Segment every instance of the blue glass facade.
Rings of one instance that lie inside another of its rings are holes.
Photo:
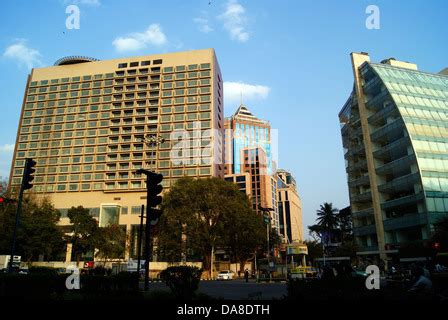
[[[255,124],[251,124],[236,122],[234,133],[233,146],[233,157],[234,173],[241,174],[242,154],[242,149],[248,148],[261,147],[265,151],[267,160],[267,174],[272,174],[272,163],[271,146],[269,136],[269,128],[259,126]]]

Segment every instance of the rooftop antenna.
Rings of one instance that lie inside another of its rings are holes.
[[[243,105],[243,98],[242,89],[240,92],[240,105]]]

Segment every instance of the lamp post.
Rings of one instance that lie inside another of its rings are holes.
[[[139,140],[144,143],[149,147],[154,147],[159,145],[165,142],[165,140],[163,137],[156,135],[151,135],[149,134],[145,136]],[[152,160],[150,161],[149,170],[152,171]]]
[[[260,205],[259,209],[263,212],[265,221],[267,228],[267,258],[269,273],[269,277],[271,280],[272,275],[270,271],[270,243],[269,238],[270,234],[269,232],[270,222],[271,218],[269,212],[275,210],[272,208],[261,207]]]
[[[148,289],[150,259],[152,259],[152,255],[151,244],[149,240],[150,238],[150,226],[149,213],[150,209],[149,196],[149,191],[147,190],[146,218],[145,241],[146,256],[145,259],[145,291],[149,290]],[[144,143],[150,147],[154,147],[159,145],[165,142],[165,139],[159,136],[155,135],[147,135],[139,140]],[[139,238],[138,263],[138,271],[140,270],[141,252],[142,233],[143,225],[143,210],[144,206],[142,204],[142,210],[140,223],[139,230]],[[149,172],[143,169],[139,169],[136,173],[145,173],[147,176],[147,188],[149,187],[149,182],[150,182],[148,173],[152,173],[152,160],[150,160],[149,168]]]

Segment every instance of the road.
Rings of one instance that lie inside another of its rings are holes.
[[[253,280],[247,283],[243,280],[222,281],[201,281],[198,292],[208,295],[215,298],[221,298],[227,300],[252,299],[272,300],[273,299],[282,299],[287,293],[286,283],[257,283]],[[150,283],[149,288],[150,291],[161,290],[170,290],[163,282],[153,282],[155,283]],[[143,288],[143,283],[140,284]]]

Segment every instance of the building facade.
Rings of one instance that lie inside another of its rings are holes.
[[[223,125],[223,82],[217,58],[213,49],[161,54],[101,61],[85,57],[68,57],[59,60],[51,67],[33,69],[28,77],[18,131],[10,177],[10,185],[14,193],[20,185],[25,158],[33,158],[37,163],[33,188],[31,192],[49,197],[62,214],[61,225],[68,225],[67,211],[69,207],[81,205],[90,209],[91,214],[98,219],[100,227],[114,222],[126,226],[128,234],[135,240],[141,205],[146,201],[144,177],[135,173],[137,169],[143,168],[156,171],[164,175],[163,184],[166,190],[180,177],[224,177],[222,133]],[[143,142],[147,136],[164,138],[164,142],[154,146]],[[132,249],[127,255],[135,255]]]
[[[339,114],[346,164],[354,233],[361,254],[375,255],[384,260],[389,258],[409,245],[425,246],[425,242],[429,239],[437,222],[448,214],[448,76],[441,73],[435,74],[419,71],[415,64],[388,59],[378,63],[372,63],[367,53],[351,53],[354,76],[354,86],[353,91]]]
[[[243,179],[240,174],[245,173],[249,174],[250,179],[249,190],[245,191],[251,199],[253,207],[258,213],[262,212],[263,208],[269,208],[274,209],[270,213],[272,227],[279,231],[279,222],[277,192],[277,177],[272,174],[273,163],[271,152],[271,130],[269,122],[256,118],[248,109],[245,105],[241,104],[238,108],[233,116],[225,119],[224,125],[225,131],[224,135],[225,147],[225,173],[226,180],[232,181],[236,179]]]
[[[285,170],[280,169],[276,172],[278,179],[278,200],[279,222],[279,227],[280,233],[283,237],[286,243],[300,243],[304,240],[302,216],[302,207],[301,200],[298,193],[296,182],[291,173]]]

